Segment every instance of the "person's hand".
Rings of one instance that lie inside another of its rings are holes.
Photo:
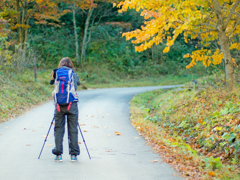
[[[52,75],[54,75],[54,71],[52,71],[51,74],[51,80],[54,80],[54,76]]]

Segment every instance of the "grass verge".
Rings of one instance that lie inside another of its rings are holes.
[[[163,158],[164,161],[173,165],[181,174],[190,179],[240,179],[240,92],[240,87],[231,93],[221,87],[216,88],[216,86],[210,87],[193,90],[159,90],[145,93],[138,95],[131,100],[131,121],[133,125],[148,141]]]
[[[52,88],[49,84],[49,72],[45,71],[38,72],[38,82],[35,81],[33,72],[27,70],[21,74],[16,74],[9,76],[5,76],[2,74],[0,74],[1,89],[0,90],[0,123],[4,122],[21,114],[27,110],[35,105],[41,104],[43,102],[50,99],[52,90]]]

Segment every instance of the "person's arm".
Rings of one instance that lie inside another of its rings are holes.
[[[74,81],[74,85],[76,91],[77,89],[77,88],[81,83],[79,77],[76,73],[73,73]]]
[[[53,85],[56,77],[56,71],[59,69],[54,69],[53,71],[52,69],[51,76],[50,85]]]

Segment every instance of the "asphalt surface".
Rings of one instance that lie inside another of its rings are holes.
[[[146,145],[145,141],[131,125],[129,118],[130,114],[129,109],[129,102],[134,95],[140,93],[151,90],[162,88],[169,88],[173,86],[159,87],[118,88],[90,90],[78,92],[79,98],[79,122],[91,156],[91,161],[89,158],[80,133],[79,138],[81,154],[78,157],[78,162],[71,162],[68,152],[67,131],[65,133],[63,146],[64,150],[63,157],[63,162],[58,163],[54,161],[55,156],[51,152],[54,145],[53,127],[52,127],[44,148],[40,160],[38,157],[53,117],[54,106],[52,102],[48,102],[36,108],[13,120],[7,122],[0,125],[0,180],[63,180],[67,179],[76,180],[169,180],[182,179],[173,169],[170,165],[161,162],[161,159],[158,154],[154,153],[151,147]],[[115,132],[122,133],[116,136]],[[159,160],[153,164],[154,160]]]

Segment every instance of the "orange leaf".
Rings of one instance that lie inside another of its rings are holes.
[[[214,172],[212,171],[207,174],[210,176],[216,177],[214,176],[216,176]]]
[[[114,133],[117,135],[122,135],[122,134],[116,131]]]
[[[158,162],[158,160],[152,160],[154,161],[150,161],[153,163]]]

